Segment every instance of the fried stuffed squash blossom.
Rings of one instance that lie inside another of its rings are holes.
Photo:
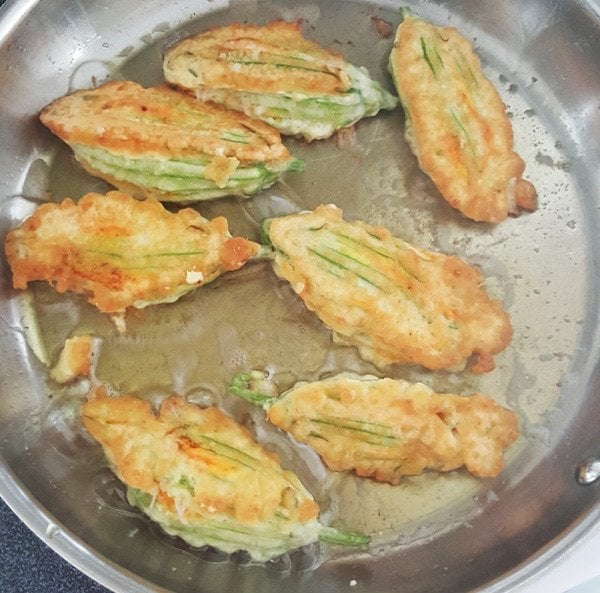
[[[357,534],[340,532],[322,525],[318,519],[319,507],[295,474],[281,467],[276,456],[253,441],[249,432],[215,407],[202,409],[174,395],[162,401],[158,414],[154,413],[149,402],[129,395],[110,397],[101,386],[91,393],[82,409],[83,421],[87,430],[101,445],[115,473],[126,486],[128,502],[139,508],[169,534],[180,537],[194,547],[210,545],[228,553],[245,549],[255,561],[264,561],[320,539],[335,543],[356,546],[366,545],[369,538]]]
[[[278,276],[288,281],[310,311],[314,311],[333,332],[337,341],[357,347],[362,357],[380,367],[396,363],[406,364],[415,363],[431,369],[448,369],[470,362],[470,371],[480,373],[494,369],[493,356],[507,346],[511,339],[512,330],[508,315],[499,301],[491,299],[482,286],[482,274],[459,258],[415,247],[394,236],[385,228],[372,226],[359,221],[348,222],[342,219],[342,211],[333,205],[322,205],[315,210],[266,220],[263,225],[263,242],[271,246],[273,269]]]
[[[502,407],[489,398],[480,394],[465,396],[435,393],[425,384],[344,373],[319,381],[298,383],[278,397],[270,397],[261,393],[261,384],[265,377],[264,373],[255,371],[236,376],[229,387],[231,392],[265,409],[270,423],[291,434],[297,441],[311,445],[330,468],[337,471],[351,470],[361,476],[395,484],[404,476],[421,474],[425,469],[446,472],[463,466],[477,477],[494,477],[503,469],[503,450],[515,441],[519,434],[517,418],[513,412]]]
[[[8,232],[5,241],[6,256],[12,271],[14,288],[24,289],[32,281],[48,281],[59,292],[70,291],[87,295],[90,302],[104,313],[123,314],[128,307],[142,308],[149,305],[174,301],[188,292],[213,280],[225,272],[238,269],[260,252],[260,245],[241,237],[231,237],[225,217],[217,217],[210,221],[189,207],[172,214],[158,201],[151,199],[140,201],[122,192],[114,191],[106,194],[88,193],[75,203],[69,197],[61,203],[44,203],[19,227]]]
[[[403,11],[403,20],[397,28],[394,45],[389,58],[389,68],[406,115],[405,134],[408,142],[418,159],[421,169],[426,173],[449,204],[471,219],[496,223],[523,210],[534,210],[536,206],[536,191],[532,184],[522,178],[525,166],[523,160],[514,152],[512,128],[503,103],[497,91],[484,74],[471,44],[453,28],[435,26],[415,17],[408,11]]]
[[[337,130],[351,125],[366,116],[373,116],[381,109],[394,109],[398,100],[370,77],[366,69],[349,64],[341,55],[327,50],[302,36],[299,23],[276,21],[263,26],[235,24],[213,29],[181,41],[167,52],[163,64],[165,79],[180,88],[193,92],[200,99],[213,101],[260,119],[280,130],[281,134],[301,136],[307,140],[327,138]]]
[[[82,90],[56,100],[41,111],[41,122],[71,147],[77,160],[88,172],[137,197],[152,197],[162,201],[185,202],[200,201],[232,195],[249,196],[274,183],[286,170],[302,170],[303,162],[293,158],[282,143],[278,132],[264,123],[216,105],[209,105],[165,86],[146,88],[130,81],[112,81],[94,89]]]

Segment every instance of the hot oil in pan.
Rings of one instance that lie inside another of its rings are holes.
[[[386,225],[397,235],[417,245],[455,254],[483,268],[489,290],[506,303],[515,329],[510,348],[497,357],[497,370],[481,378],[464,373],[432,373],[398,365],[381,371],[362,361],[353,348],[336,346],[319,320],[308,312],[290,288],[276,278],[265,262],[254,263],[170,304],[129,312],[126,334],[119,334],[109,320],[76,296],[58,295],[44,285],[32,287],[43,340],[53,361],[67,335],[90,332],[103,338],[96,370],[97,379],[123,392],[131,392],[155,400],[174,391],[204,405],[217,404],[250,427],[261,441],[280,454],[285,465],[298,472],[334,523],[373,534],[375,551],[391,543],[409,544],[469,519],[525,473],[533,451],[552,438],[561,378],[568,370],[579,339],[585,280],[581,261],[585,248],[579,207],[567,167],[554,165],[564,161],[555,139],[500,65],[485,68],[512,113],[516,147],[527,163],[526,175],[536,186],[541,197],[538,212],[492,226],[467,221],[446,205],[419,169],[404,140],[402,110],[361,121],[351,142],[339,143],[334,139],[307,144],[294,140],[285,140],[292,153],[306,161],[305,173],[288,173],[283,181],[250,200],[228,199],[194,206],[206,217],[227,216],[233,233],[257,239],[259,221],[264,217],[313,208],[323,202],[335,202],[348,218]],[[439,391],[467,394],[480,390],[518,411],[524,435],[508,457],[508,467],[496,481],[478,481],[462,471],[411,477],[395,487],[325,470],[319,459],[304,447],[297,447],[263,420],[263,413],[224,393],[229,379],[237,372],[254,368],[269,369],[282,390],[299,380],[315,380],[342,370],[423,381]],[[372,75],[391,89],[385,66],[391,42],[373,27],[372,15],[397,24],[396,13],[346,2],[344,20],[334,18],[334,8],[325,3],[305,5],[302,15],[261,2],[255,14],[216,13],[155,41],[111,70],[114,76],[150,85],[161,81],[160,59],[166,43],[212,26],[238,20],[257,22],[303,16],[306,35],[346,55],[351,62],[368,67]],[[81,171],[69,153],[58,143],[47,186],[54,200],[109,188]],[[51,387],[67,406],[81,394]],[[485,49],[485,36],[478,37]]]

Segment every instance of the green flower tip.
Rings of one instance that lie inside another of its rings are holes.
[[[331,527],[323,527],[319,534],[319,540],[332,544],[339,545],[357,547],[366,547],[370,542],[370,536],[354,532],[341,531]]]
[[[229,386],[228,391],[233,394],[244,399],[252,404],[266,408],[270,406],[273,401],[274,397],[258,390],[265,385],[266,376],[264,372],[254,370],[246,373],[240,373],[234,376]]]

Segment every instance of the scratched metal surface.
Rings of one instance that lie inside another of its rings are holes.
[[[283,181],[250,200],[221,200],[198,207],[205,216],[226,215],[234,233],[256,238],[260,219],[334,201],[348,217],[384,225],[414,244],[455,254],[482,268],[489,291],[504,301],[515,328],[513,343],[497,359],[497,370],[483,377],[393,366],[386,375],[426,382],[436,389],[468,394],[480,390],[518,411],[524,434],[510,453],[506,470],[495,480],[478,481],[461,472],[410,478],[395,487],[328,472],[315,455],[283,438],[245,405],[223,394],[230,376],[241,369],[269,367],[282,387],[338,371],[382,373],[360,360],[353,349],[333,345],[328,331],[262,263],[254,264],[172,304],[135,312],[127,317],[128,332],[121,336],[110,322],[81,300],[36,284],[26,296],[12,291],[6,261],[2,261],[1,303],[0,493],[28,524],[62,555],[111,589],[137,591],[318,591],[489,592],[513,590],[561,554],[597,519],[597,484],[584,488],[573,479],[578,464],[597,451],[598,261],[599,74],[598,4],[581,2],[514,2],[501,4],[465,1],[411,3],[414,11],[439,23],[453,24],[474,41],[490,79],[496,84],[512,117],[517,149],[527,162],[526,174],[541,194],[539,211],[495,226],[468,222],[446,205],[419,169],[404,140],[401,110],[360,122],[353,143],[285,141],[293,153],[307,161],[305,174],[288,173]],[[97,380],[155,401],[173,391],[201,404],[216,403],[248,426],[298,472],[319,501],[326,519],[373,535],[370,553],[335,552],[315,545],[262,566],[248,565],[243,553],[229,557],[210,550],[195,550],[162,534],[124,503],[122,489],[81,427],[78,409],[87,384],[62,389],[47,380],[46,369],[27,345],[25,326],[35,321],[49,361],[54,362],[66,336],[89,331],[102,338],[96,369]],[[148,86],[161,80],[160,58],[166,45],[187,34],[224,22],[303,18],[306,35],[337,50],[391,88],[385,65],[392,41],[376,31],[371,16],[398,24],[395,3],[325,2],[76,2],[63,0],[56,3],[8,2],[0,19],[0,110],[4,141],[0,154],[0,221],[3,233],[28,215],[40,200],[58,200],[109,187],[81,171],[65,148],[39,125],[34,114],[54,97],[108,78],[129,78]]]

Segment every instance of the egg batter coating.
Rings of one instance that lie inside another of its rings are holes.
[[[189,207],[174,214],[168,211],[156,200],[139,201],[124,193],[114,191],[106,194],[88,193],[75,204],[69,197],[61,203],[44,203],[19,227],[8,232],[5,242],[5,250],[13,275],[13,287],[24,290],[29,282],[39,280],[50,282],[58,292],[71,291],[87,295],[90,303],[105,313],[123,313],[127,307],[141,308],[149,305],[174,301],[186,293],[213,280],[225,272],[238,269],[259,252],[261,246],[243,238],[230,236],[226,219],[220,216],[210,221]]]
[[[367,70],[348,63],[341,55],[325,49],[303,37],[299,23],[276,21],[263,26],[235,24],[209,30],[181,41],[167,52],[163,64],[165,79],[180,88],[192,92],[200,99],[213,101],[260,119],[277,128],[284,134],[301,136],[308,140],[329,137],[337,130],[351,125],[366,116],[373,116],[381,109],[394,109],[398,100],[371,79]]]
[[[156,198],[162,201],[197,201],[232,195],[247,196],[273,184],[287,170],[301,170],[304,163],[292,157],[281,141],[279,133],[268,125],[239,113],[199,101],[164,85],[147,89],[130,81],[112,81],[94,89],[82,90],[56,100],[41,111],[40,121],[71,147],[77,160],[90,173],[135,196]]]
[[[330,204],[311,211],[266,220],[263,228],[265,239],[273,249],[272,262],[275,273],[287,281],[304,302],[334,333],[334,337],[342,343],[356,346],[362,357],[380,367],[396,363],[406,364],[415,363],[431,369],[446,369],[466,363],[473,354],[471,371],[477,373],[488,372],[494,368],[493,356],[507,346],[512,336],[510,321],[500,302],[491,299],[482,287],[482,275],[459,258],[417,248],[393,236],[384,228],[371,226],[359,221],[345,222],[341,210]]]
[[[389,60],[389,68],[406,115],[405,131],[407,140],[418,159],[421,169],[426,173],[449,204],[473,220],[497,223],[505,219],[508,214],[516,215],[522,210],[536,210],[535,186],[522,178],[525,166],[523,160],[514,152],[512,128],[499,94],[482,72],[480,62],[470,43],[453,28],[438,27],[407,14],[397,29],[394,44]]]
[[[518,438],[519,430],[516,415],[482,394],[467,396],[435,393],[424,384],[371,376],[361,376],[345,373],[320,381],[299,383],[276,398],[264,396],[248,388],[265,376],[255,371],[235,377],[230,390],[234,393],[264,407],[270,422],[316,450],[330,469],[337,471],[355,471],[357,475],[393,484],[399,483],[402,476],[420,475],[424,470],[446,472],[465,466],[468,471],[477,477],[495,477],[503,468],[503,450]]]
[[[369,539],[353,534],[344,534],[323,526],[318,520],[319,507],[294,473],[281,468],[277,457],[254,442],[248,431],[215,407],[203,409],[175,396],[165,399],[156,415],[147,401],[131,396],[109,397],[101,386],[91,393],[82,409],[83,421],[87,430],[101,445],[115,473],[126,486],[129,503],[138,507],[169,534],[178,536],[193,546],[211,545],[229,553],[245,549],[256,561],[264,561],[333,533],[332,540],[353,545],[365,544]]]

